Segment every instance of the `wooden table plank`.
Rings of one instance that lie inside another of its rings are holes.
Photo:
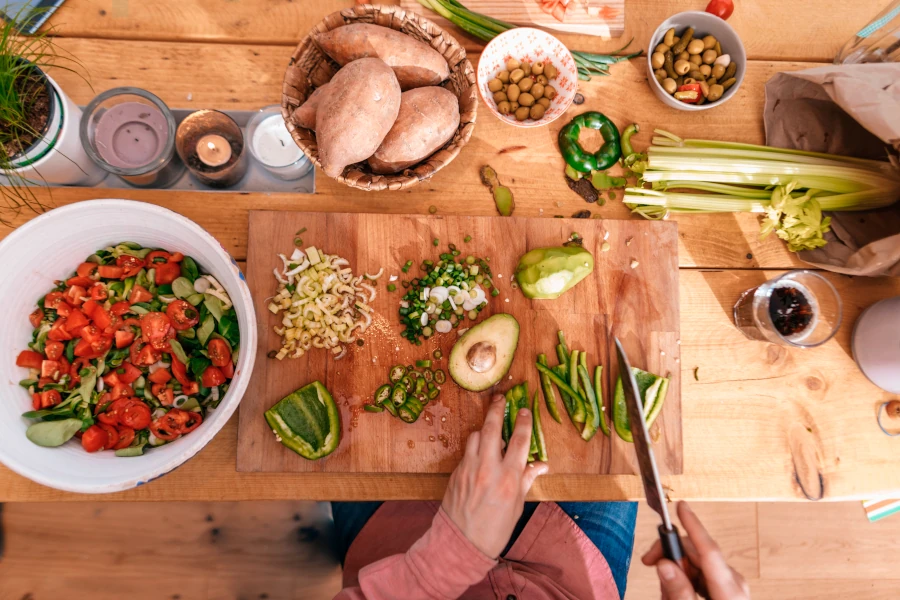
[[[426,213],[434,205],[440,214],[480,215],[497,214],[490,195],[480,182],[478,171],[482,164],[491,164],[516,194],[516,216],[569,216],[585,207],[606,218],[629,218],[620,196],[603,206],[589,205],[565,186],[562,171],[565,165],[556,147],[556,134],[568,119],[564,117],[542,130],[524,130],[503,124],[482,106],[472,140],[454,161],[431,180],[406,191],[369,193],[349,188],[317,172],[316,195],[219,193],[213,194],[163,190],[53,189],[51,202],[59,206],[83,199],[124,197],[161,204],[192,218],[218,238],[237,259],[246,259],[248,209],[402,213]],[[93,90],[75,74],[57,70],[53,75],[77,104],[86,104],[99,92],[122,85],[142,87],[157,94],[172,107],[252,109],[279,102],[282,73],[292,51],[287,47],[64,39],[59,44],[82,59],[91,77]],[[724,106],[704,113],[703,120],[665,106],[650,91],[640,62],[613,66],[614,75],[581,85],[587,102],[569,110],[570,116],[587,109],[604,111],[622,128],[636,120],[645,132],[634,139],[638,149],[648,144],[653,127],[663,127],[682,136],[763,143],[761,86],[775,73],[815,66],[809,63],[754,61],[748,65],[747,77],[737,97]],[[749,268],[789,268],[803,264],[774,236],[762,242],[758,238],[758,216],[747,214],[730,215],[693,215],[679,219],[679,260],[682,267]],[[210,199],[227,210],[209,211]],[[505,149],[520,147],[518,151],[499,153]],[[222,68],[207,68],[217,62]],[[19,225],[31,215],[22,215]]]
[[[895,443],[878,430],[874,417],[879,403],[891,397],[863,379],[850,356],[849,343],[852,324],[866,305],[900,293],[900,278],[853,278],[829,275],[844,299],[844,326],[834,340],[815,350],[787,349],[745,339],[731,324],[731,306],[741,292],[779,273],[774,271],[737,270],[715,271],[683,269],[680,274],[680,300],[683,319],[681,360],[683,388],[684,475],[663,478],[670,498],[710,499],[805,500],[805,495],[796,483],[791,441],[812,449],[817,457],[809,469],[823,478],[825,500],[858,499],[881,493],[900,493],[900,472],[894,466]],[[105,497],[111,500],[391,499],[440,498],[447,481],[444,475],[290,474],[236,473],[237,418],[233,418],[205,449],[179,469],[149,485]],[[551,475],[538,479],[530,498],[590,500],[637,498],[643,494],[639,478],[632,476]],[[0,500],[90,500],[95,498],[44,488],[0,467]]]
[[[326,15],[351,5],[351,0],[318,0],[314,1],[266,0],[264,9],[253,1],[190,0],[68,0],[51,19],[60,34],[69,37],[92,37],[114,39],[209,41],[228,43],[294,45]],[[884,7],[884,0],[859,0],[855,2],[841,2],[837,0],[797,0],[788,4],[778,0],[761,0],[753,3],[739,4],[729,22],[741,36],[749,57],[757,59],[830,61],[844,43]],[[672,14],[687,10],[703,10],[708,0],[629,0],[626,4],[626,27],[623,37],[605,41],[595,37],[569,34],[559,36],[570,48],[588,51],[611,51],[633,37],[638,47],[646,48],[649,38],[660,23]],[[468,50],[479,50],[483,44],[454,27],[452,31]],[[800,18],[803,14],[817,18]]]

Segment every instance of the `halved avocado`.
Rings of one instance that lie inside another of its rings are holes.
[[[586,249],[576,246],[536,248],[522,256],[515,272],[515,276],[524,295],[531,299],[556,299],[591,274],[594,268],[594,258]]]
[[[450,375],[459,386],[470,391],[483,391],[498,383],[508,372],[517,346],[519,334],[519,324],[512,315],[502,313],[494,315],[469,329],[454,346],[450,353],[448,367]]]

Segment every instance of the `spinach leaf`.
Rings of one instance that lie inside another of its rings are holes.
[[[85,403],[89,403],[91,399],[91,395],[97,383],[98,371],[94,366],[91,366],[81,370],[83,371],[90,371],[81,378],[81,384],[79,388],[79,394]]]
[[[46,409],[29,411],[22,414],[22,417],[30,419],[44,418],[50,416],[54,417],[71,418],[75,418],[75,413],[67,407],[65,410],[58,411],[54,409]]]
[[[74,362],[75,358],[74,352],[75,346],[79,343],[80,339],[76,338],[69,341],[65,349],[66,358],[70,364]]]
[[[37,380],[33,379],[23,379],[17,384],[26,389],[27,389],[37,384],[38,382]]]
[[[189,360],[180,342],[175,339],[171,339],[169,342],[172,352],[178,360],[184,364],[187,364]]]
[[[218,329],[219,333],[229,342],[232,347],[238,345],[240,341],[240,336],[236,316],[232,311],[225,315],[219,320]]]
[[[26,429],[26,437],[31,441],[37,445],[45,447],[57,447],[62,445],[73,437],[82,427],[82,419],[71,418],[69,419],[54,421],[45,421],[33,424]]]
[[[197,337],[200,343],[204,346],[206,345],[209,338],[215,329],[215,321],[213,317],[208,314],[203,320],[197,332]]]
[[[204,305],[218,322],[222,319],[224,312],[222,302],[216,297],[206,293],[204,301]]]
[[[190,256],[185,256],[181,263],[182,276],[189,279],[192,284],[199,276],[199,268],[195,261]]]
[[[182,276],[174,280],[171,286],[172,291],[177,298],[181,299],[185,299],[196,293],[192,282],[186,277]]]
[[[208,358],[201,356],[196,356],[190,360],[190,370],[193,375],[198,379],[201,377],[206,368],[210,366],[211,362]]]

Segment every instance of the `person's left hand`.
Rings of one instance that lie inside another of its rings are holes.
[[[489,408],[482,430],[469,436],[464,457],[451,476],[442,504],[444,511],[470,541],[487,556],[496,559],[508,542],[516,524],[523,511],[525,496],[537,477],[548,472],[548,464],[540,462],[528,463],[532,431],[532,415],[528,409],[518,411],[515,427],[504,457],[502,453],[502,429],[505,401],[502,395],[495,395]]]

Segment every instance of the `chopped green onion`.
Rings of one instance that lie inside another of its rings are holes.
[[[390,284],[388,284],[386,289],[387,289],[388,292],[392,292],[396,291],[396,286],[392,283]]]
[[[469,242],[472,240],[472,236],[468,235],[466,235],[464,239],[464,242],[468,243]]]

